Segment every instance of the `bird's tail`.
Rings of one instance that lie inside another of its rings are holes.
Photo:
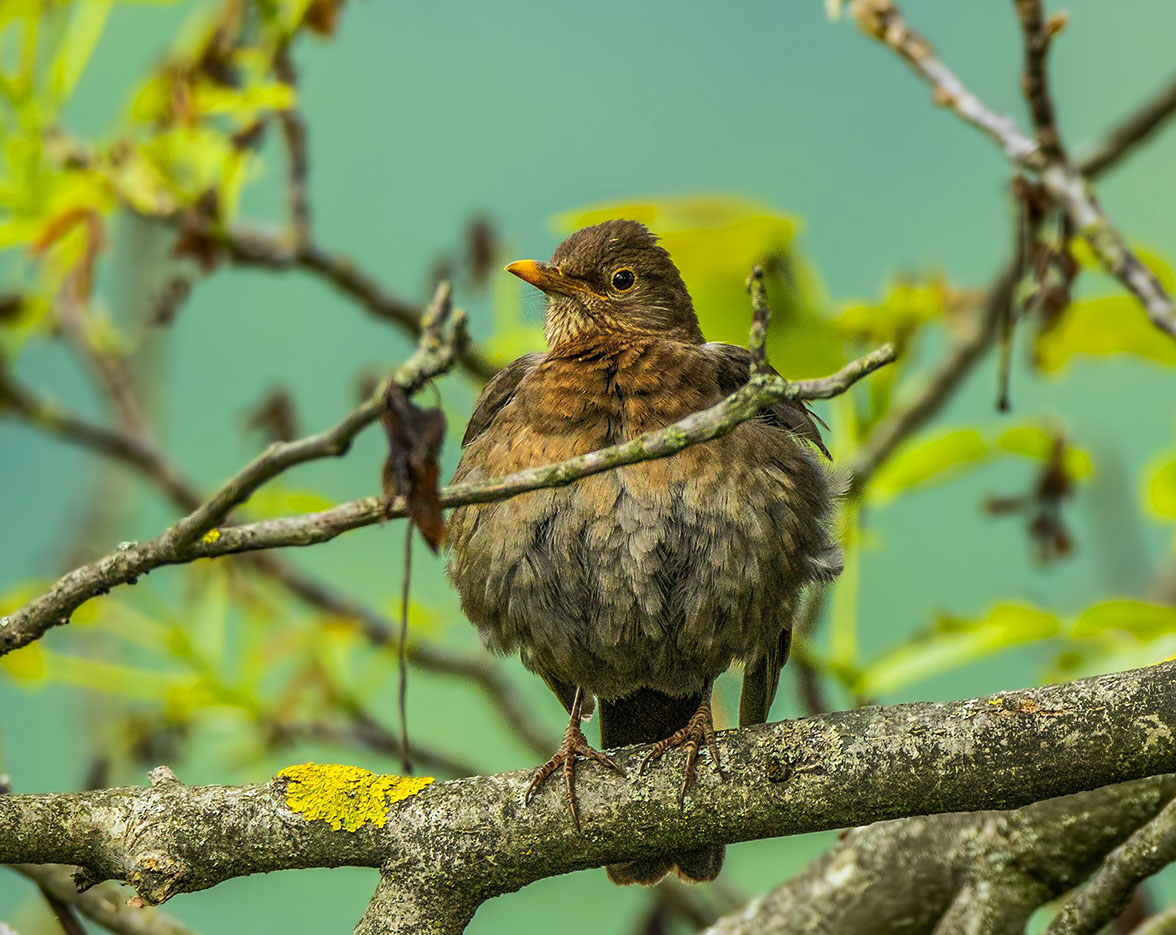
[[[607,749],[642,743],[653,743],[665,738],[687,725],[702,700],[702,694],[674,697],[649,689],[641,689],[623,698],[600,702],[601,747]],[[716,878],[722,866],[725,848],[716,847],[634,860],[607,866],[606,871],[613,883],[653,885],[673,869],[685,880],[696,882],[710,881]]]

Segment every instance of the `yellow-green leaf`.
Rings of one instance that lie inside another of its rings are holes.
[[[997,446],[1005,451],[1045,462],[1051,458],[1056,444],[1056,436],[1042,428],[1031,425],[1022,425],[1011,428],[999,435],[996,441]],[[1084,478],[1093,474],[1093,465],[1089,454],[1084,450],[1067,443],[1063,453],[1063,462],[1069,476],[1073,478]]]
[[[986,617],[978,621],[955,621],[924,639],[901,646],[887,653],[866,668],[852,687],[859,694],[873,698],[892,692],[918,681],[953,670],[967,664],[981,660],[1010,647],[1057,636],[1061,627],[1058,617],[1032,607],[1014,604],[1004,604],[995,606]]]
[[[110,0],[87,0],[73,5],[73,13],[63,39],[55,54],[50,67],[50,89],[58,103],[68,98],[85,68],[102,33],[111,8]]]
[[[1035,351],[1037,365],[1045,372],[1059,372],[1076,356],[1103,356],[1119,354],[1129,354],[1169,365],[1176,365],[1176,341],[1153,325],[1138,301],[1133,297],[1121,295],[1074,302],[1063,313],[1060,319],[1036,338]]]
[[[901,492],[932,482],[943,482],[976,465],[988,455],[988,446],[978,429],[956,429],[928,439],[921,438],[901,448],[875,475],[869,486],[869,494],[872,500],[881,503],[888,502]]]
[[[1169,459],[1159,464],[1153,469],[1147,482],[1146,493],[1147,508],[1156,516],[1169,519],[1176,519],[1176,454]]]
[[[1108,630],[1123,631],[1143,640],[1149,640],[1165,634],[1176,634],[1176,607],[1149,603],[1131,599],[1116,599],[1096,604],[1084,610],[1075,623],[1074,636],[1079,639],[1088,638]]]

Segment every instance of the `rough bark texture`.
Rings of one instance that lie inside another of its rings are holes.
[[[903,935],[930,935],[934,933],[1021,933],[1032,911],[1077,885],[1108,852],[1155,816],[1176,793],[1176,775],[1164,775],[1036,803],[1011,812],[982,812],[933,816],[881,823],[851,831],[836,846],[795,877],[741,911],[719,920],[705,935]]]
[[[578,788],[585,831],[578,835],[567,819],[561,790],[545,787],[527,809],[520,800],[531,773],[522,771],[435,784],[393,806],[382,829],[365,823],[357,832],[334,830],[325,821],[308,821],[287,807],[283,780],[243,787],[188,787],[159,771],[153,786],[69,794],[0,796],[0,862],[65,863],[83,866],[92,880],[126,879],[150,902],[215,885],[229,878],[277,869],[355,865],[385,868],[381,902],[408,907],[455,879],[479,901],[552,875],[660,853],[933,813],[1012,808],[1058,796],[1176,770],[1176,662],[1150,668],[962,702],[874,707],[722,733],[719,748],[733,777],[725,783],[705,772],[680,811],[677,805],[679,770],[671,765],[639,775],[636,767],[646,748],[627,749],[628,782],[586,765]],[[423,931],[406,911],[403,921],[364,931]],[[913,860],[931,849],[914,847]]]

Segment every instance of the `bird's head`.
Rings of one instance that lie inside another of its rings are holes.
[[[505,269],[543,291],[548,298],[545,331],[551,349],[570,341],[601,335],[658,335],[691,342],[702,342],[702,336],[688,291],[674,263],[645,226],[633,220],[611,220],[575,232],[557,248],[550,263],[528,260],[513,262]]]

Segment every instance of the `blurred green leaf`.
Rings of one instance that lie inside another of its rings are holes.
[[[1116,599],[1095,604],[1081,613],[1074,625],[1073,636],[1078,639],[1089,638],[1108,630],[1118,630],[1142,640],[1149,640],[1165,634],[1176,634],[1176,607],[1149,603],[1131,599]]]
[[[111,0],[87,0],[73,5],[73,12],[63,39],[56,51],[50,67],[49,89],[58,103],[69,97],[86,66],[102,33],[111,9]]]
[[[875,698],[905,687],[911,684],[986,658],[1008,648],[1057,636],[1061,631],[1061,623],[1056,616],[1031,607],[1015,604],[1001,604],[993,608],[986,617],[976,621],[947,620],[932,634],[888,652],[864,669],[852,689],[863,696]]]
[[[1155,515],[1167,519],[1176,519],[1176,455],[1171,455],[1169,459],[1160,463],[1153,468],[1146,487],[1146,501],[1148,509]]]
[[[1057,435],[1035,425],[1021,425],[1009,429],[997,436],[996,445],[1005,451],[1040,461],[1044,463],[1052,458],[1057,442]],[[1089,454],[1084,450],[1067,443],[1064,448],[1062,459],[1066,472],[1073,478],[1087,478],[1093,473],[1093,464]]]
[[[875,474],[869,486],[869,495],[874,502],[885,503],[904,491],[925,485],[932,481],[941,483],[988,456],[989,446],[977,429],[955,429],[928,439],[920,438],[898,450]]]
[[[1035,360],[1041,370],[1052,373],[1061,371],[1077,356],[1100,356],[1128,354],[1170,365],[1176,364],[1176,341],[1153,325],[1136,299],[1126,294],[1074,302],[1068,306],[1057,321],[1037,336],[1035,344]]]
[[[927,283],[899,283],[890,287],[880,303],[853,302],[843,305],[836,321],[843,334],[873,344],[888,342],[901,344],[926,323],[942,318],[947,308],[945,283],[941,280]]]
[[[726,196],[701,196],[638,202],[618,202],[565,213],[556,222],[564,233],[613,218],[631,218],[650,227],[674,259],[690,291],[704,333],[708,339],[746,346],[751,314],[745,283],[753,265],[762,265],[773,316],[768,336],[768,354],[773,365],[783,374],[796,379],[822,375],[842,365],[846,358],[836,327],[826,313],[828,301],[823,284],[793,243],[799,222],[754,202]]]

